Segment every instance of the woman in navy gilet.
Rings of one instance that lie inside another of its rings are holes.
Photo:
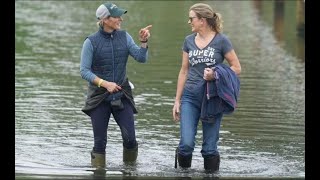
[[[88,81],[88,89],[85,104],[82,111],[90,117],[93,129],[94,143],[91,153],[91,163],[93,167],[100,168],[104,168],[106,164],[106,157],[107,131],[111,113],[120,128],[123,142],[123,161],[131,163],[136,161],[138,153],[138,144],[136,140],[134,118],[134,113],[137,113],[132,93],[133,86],[128,79],[126,72],[126,68],[129,55],[137,61],[144,64],[148,58],[148,47],[147,42],[150,35],[149,29],[153,26],[150,25],[140,30],[139,35],[140,46],[137,45],[129,33],[119,29],[123,20],[122,15],[127,13],[126,9],[122,9],[112,3],[108,2],[99,6],[96,11],[96,17],[98,20],[98,31],[88,36],[84,41],[81,54],[80,73],[82,78]],[[120,151],[116,149],[110,149],[110,151]]]

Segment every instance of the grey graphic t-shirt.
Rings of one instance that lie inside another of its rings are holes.
[[[206,47],[202,49],[198,48],[195,42],[196,33],[191,34],[186,37],[183,45],[182,50],[189,54],[189,71],[185,86],[185,88],[191,90],[195,87],[200,87],[198,86],[202,84],[196,84],[202,82],[203,76],[204,68],[209,67],[213,67],[217,64],[222,63],[224,59],[224,55],[228,52],[233,49],[232,45],[230,41],[227,36],[221,33],[217,33],[213,39]]]

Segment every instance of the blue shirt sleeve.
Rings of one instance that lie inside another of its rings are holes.
[[[130,34],[126,32],[127,42],[127,46],[129,50],[129,54],[137,61],[143,63],[145,63],[147,61],[148,57],[148,48],[138,47],[140,46],[136,45],[133,39]]]
[[[187,53],[189,53],[189,50],[187,44],[187,39],[185,38],[182,48],[183,51]]]
[[[96,76],[93,72],[92,74],[91,68],[93,56],[93,47],[91,42],[88,38],[84,41],[81,53],[80,71],[81,77],[89,82],[93,83],[93,81],[96,77]]]
[[[223,56],[227,53],[233,49],[232,43],[231,43],[230,39],[226,36],[224,34],[224,37],[222,41],[222,52]]]

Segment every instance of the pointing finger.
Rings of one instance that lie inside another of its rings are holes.
[[[145,30],[149,30],[152,26],[153,25],[149,25],[144,28],[142,29]]]

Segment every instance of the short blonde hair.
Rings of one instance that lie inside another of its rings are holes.
[[[103,29],[104,24],[104,20],[109,18],[109,15],[108,17],[104,17],[104,18],[98,20],[96,24],[98,28],[99,27],[102,27]]]
[[[195,12],[198,18],[205,18],[212,30],[213,30],[219,33],[222,32],[223,28],[222,22],[223,24],[222,16],[220,13],[214,12],[214,11],[210,5],[203,3],[196,3],[190,7],[189,11],[191,11],[191,10]]]

